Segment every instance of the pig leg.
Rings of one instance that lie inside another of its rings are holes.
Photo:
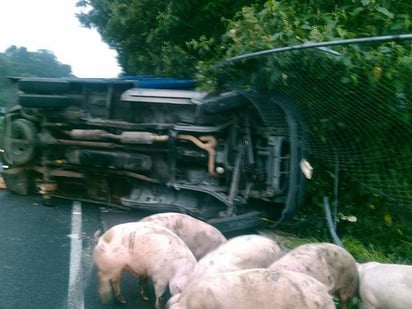
[[[140,290],[140,294],[143,299],[143,300],[147,301],[149,300],[148,296],[147,281],[147,277],[143,276],[139,276],[139,282]]]
[[[99,293],[100,299],[103,304],[107,304],[111,299],[112,295],[112,290],[110,282],[110,274],[105,273],[101,271],[98,272],[99,289]]]
[[[111,280],[114,293],[116,300],[121,303],[126,303],[126,299],[121,293],[120,287],[120,283],[121,279],[122,271],[121,271],[114,273],[112,276],[112,280]]]
[[[157,280],[154,278],[152,278],[153,282],[156,300],[155,303],[155,308],[157,309],[161,309],[161,303],[162,297],[166,290],[167,284],[168,283],[163,281],[165,280]]]

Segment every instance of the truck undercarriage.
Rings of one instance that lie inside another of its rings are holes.
[[[250,90],[215,94],[183,89],[157,89],[137,87],[135,81],[129,80],[17,78],[15,82],[17,96],[16,101],[5,113],[2,142],[4,170],[2,174],[8,189],[20,194],[41,193],[46,201],[53,197],[74,199],[126,209],[136,209],[152,212],[179,211],[208,221],[222,220],[232,229],[243,228],[257,223],[256,218],[267,216],[275,218],[292,216],[298,207],[303,195],[304,176],[298,166],[303,157],[301,126],[297,116],[283,99],[264,96]]]

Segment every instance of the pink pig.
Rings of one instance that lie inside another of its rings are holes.
[[[275,308],[290,309],[300,308],[311,309],[336,309],[332,297],[324,285],[312,277],[302,273],[284,270],[274,271],[263,269],[250,269],[224,273],[219,273],[202,277],[200,279],[190,283],[170,308],[171,309],[196,309],[200,308],[205,309],[248,309],[252,308],[267,309]]]
[[[372,262],[367,262],[369,263],[357,264],[360,279],[359,292],[362,303],[362,308],[367,309],[375,309],[379,308],[384,309],[389,309],[393,308],[400,309],[408,309],[412,308],[412,265],[395,264],[391,264]]]
[[[355,295],[358,287],[358,283],[359,279],[355,261],[352,255],[344,249],[336,245],[329,243],[309,243],[294,248],[281,258],[272,264],[268,269],[275,270],[283,269],[301,272],[310,275],[327,286],[330,294],[333,294],[336,290],[339,296],[341,308],[344,309],[348,308],[349,302]]]
[[[169,229],[181,238],[192,251],[197,260],[199,259],[207,253],[226,241],[225,236],[215,227],[205,222],[185,214],[170,212],[166,213],[161,213],[148,216],[140,220],[140,222],[152,222],[163,226]]]
[[[189,279],[188,285],[208,275],[254,268],[264,268],[270,266],[274,261],[283,256],[284,252],[276,241],[264,236],[253,234],[248,234],[231,238],[214,250],[210,252],[198,261],[192,274]],[[170,298],[167,305],[170,306],[179,298],[179,293]]]
[[[284,252],[276,241],[264,236],[256,234],[247,234],[245,235],[237,236],[230,239],[228,241],[209,253],[199,260],[192,275],[190,281],[194,278],[198,279],[202,276],[208,274],[233,271],[251,268],[261,268],[268,267],[276,260],[283,256]]]
[[[196,262],[194,255],[184,242],[175,234],[165,227],[147,222],[131,222],[114,226],[104,233],[99,239],[93,253],[93,258],[98,270],[99,294],[102,302],[107,303],[111,297],[111,282],[116,299],[124,304],[126,301],[120,290],[120,281],[122,272],[126,270],[139,277],[151,277],[153,282],[156,299],[156,309],[161,307],[161,298],[168,285],[171,295],[181,292],[185,286],[190,275],[194,269]]]

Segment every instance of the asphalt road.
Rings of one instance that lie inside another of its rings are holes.
[[[97,229],[105,230],[111,226],[123,222],[135,221],[143,215],[136,212],[130,212],[106,208],[95,205],[81,203],[76,201],[54,200],[54,207],[44,207],[39,196],[21,196],[13,194],[5,190],[0,190],[0,309],[59,309],[136,308],[154,308],[154,296],[150,294],[150,300],[146,303],[140,298],[137,280],[126,272],[122,279],[122,290],[128,302],[126,305],[113,302],[106,305],[101,304],[98,297],[96,269],[92,259],[92,252],[94,245],[94,234]]]

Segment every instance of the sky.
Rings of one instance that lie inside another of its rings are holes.
[[[96,30],[82,27],[75,14],[81,11],[75,5],[78,0],[0,0],[0,52],[4,52],[9,46],[26,47],[28,51],[35,52],[41,49],[45,49],[53,52],[59,62],[71,66],[73,74],[78,77],[91,77],[106,78],[117,77],[121,71],[116,59],[117,54],[104,43]]]

